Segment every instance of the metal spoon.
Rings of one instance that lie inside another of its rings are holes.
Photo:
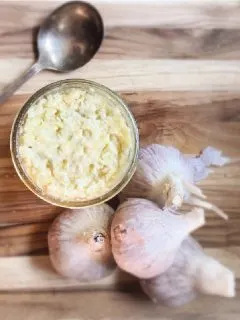
[[[0,95],[0,103],[4,102],[9,97],[24,83],[35,74],[44,69],[53,70],[61,72],[67,72],[78,68],[84,65],[92,58],[99,48],[102,42],[104,29],[102,19],[98,11],[90,4],[80,1],[74,1],[63,5],[55,10],[45,21],[40,28],[37,39],[37,45],[39,53],[38,60],[24,73],[12,83],[5,87]]]

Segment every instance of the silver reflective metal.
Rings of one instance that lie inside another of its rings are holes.
[[[0,103],[4,102],[9,97],[26,81],[41,70],[46,69],[62,72],[70,71],[78,68],[84,65],[93,57],[100,47],[104,33],[104,28],[102,19],[98,11],[91,5],[85,2],[79,1],[72,2],[69,2],[56,9],[45,21],[40,28],[37,39],[37,45],[39,53],[38,61],[23,74],[12,83],[3,89],[0,95]]]

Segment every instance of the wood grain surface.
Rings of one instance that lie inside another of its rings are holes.
[[[63,279],[54,272],[49,261],[47,246],[47,231],[52,221],[63,209],[47,204],[28,191],[16,175],[10,158],[9,135],[15,114],[31,94],[47,83],[66,78],[86,78],[100,82],[115,90],[127,101],[137,120],[142,144],[155,143],[170,144],[187,153],[197,153],[203,148],[210,145],[223,150],[224,154],[236,160],[240,158],[240,8],[239,1],[183,1],[140,1],[136,4],[135,0],[115,1],[99,1],[93,1],[103,16],[106,28],[106,34],[102,47],[93,60],[83,68],[65,76],[45,71],[28,82],[8,101],[0,107],[0,318],[5,320],[24,319],[59,319],[63,320],[90,319],[112,319],[213,320],[238,320],[240,316],[239,292],[240,266],[240,163],[236,161],[228,166],[218,169],[200,184],[209,200],[223,209],[229,216],[229,221],[225,222],[212,213],[207,212],[207,224],[194,234],[208,252],[234,271],[237,279],[237,298],[225,299],[205,296],[182,308],[172,309],[154,305],[141,294],[140,290],[136,291],[137,280],[118,271],[102,281],[88,285]],[[35,37],[40,23],[48,13],[63,1],[8,1],[0,1],[0,89],[34,61]]]
[[[120,320],[124,319],[129,320],[135,319],[148,320],[171,320],[175,319],[182,320],[239,320],[239,315],[236,300],[204,296],[181,308],[168,308],[149,303],[143,295],[123,292],[83,292],[79,293],[74,291],[67,293],[58,292],[48,293],[36,293],[8,294],[4,293],[0,294],[1,317],[8,320],[29,319],[40,320],[44,319],[65,320],[81,320],[86,319],[97,320],[101,319],[108,320]]]
[[[38,255],[34,256],[14,257],[1,257],[0,260],[1,271],[0,275],[1,291],[5,291],[9,292],[16,291],[43,291],[60,290],[65,291],[71,289],[80,289],[89,290],[102,289],[107,290],[112,289],[123,288],[131,290],[132,287],[138,283],[137,279],[117,269],[109,276],[99,281],[88,283],[83,283],[73,280],[65,279],[56,273],[52,268],[48,255]],[[239,247],[232,247],[224,248],[212,248],[206,249],[206,253],[214,257],[234,271],[238,283],[240,279],[240,258],[237,251]],[[19,270],[24,270],[21,275],[21,278],[19,275]]]

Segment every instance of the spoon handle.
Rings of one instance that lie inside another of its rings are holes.
[[[38,61],[35,63],[14,81],[3,88],[0,93],[0,104],[4,102],[12,95],[13,95],[16,90],[20,87],[28,80],[33,76],[43,69],[40,63]]]

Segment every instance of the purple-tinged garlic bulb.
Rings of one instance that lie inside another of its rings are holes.
[[[199,292],[212,295],[217,295],[227,297],[235,297],[235,281],[233,272],[231,271],[214,259],[206,255],[200,245],[193,238],[189,236],[182,243],[175,257],[173,264],[163,273],[151,279],[143,280],[140,281],[143,290],[151,299],[154,303],[162,303],[169,306],[179,306],[189,302],[195,298]]]
[[[176,253],[181,243],[187,235],[198,228],[203,225],[205,221],[203,209],[195,208],[190,212],[184,215],[180,215],[176,211],[167,208],[162,210],[154,203],[148,200],[142,199],[129,199],[121,204],[116,211],[113,220],[111,228],[112,251],[115,259],[119,267],[127,272],[132,274],[140,278],[151,278],[167,270],[172,263]]]
[[[106,204],[93,207],[75,210],[66,210],[57,217],[50,228],[48,235],[48,239],[50,259],[57,272],[66,277],[76,279],[80,281],[91,281],[100,279],[110,274],[115,268],[115,264],[111,249],[110,228],[114,210]]]
[[[183,202],[196,206],[212,210],[227,220],[227,215],[220,209],[214,205],[204,200],[206,198],[199,187],[194,184],[207,177],[211,171],[208,167],[213,166],[221,166],[231,161],[227,158],[222,156],[221,152],[211,147],[206,148],[199,156],[190,156],[182,154],[178,149],[157,144],[153,144],[140,149],[139,159],[137,169],[131,181],[121,194],[121,199],[132,198],[145,198],[155,202],[162,208],[169,207],[180,208]]]

